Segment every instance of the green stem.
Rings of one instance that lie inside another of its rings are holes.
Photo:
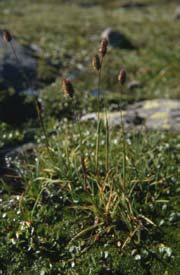
[[[69,244],[70,244],[77,239],[88,233],[90,231],[94,230],[99,227],[103,225],[103,222],[100,222],[102,223],[91,225],[93,226],[90,226],[87,228],[81,231],[70,240]]]
[[[105,110],[106,122],[106,173],[108,173],[109,169],[109,127],[107,115],[107,109]]]
[[[97,133],[96,146],[96,161],[95,159],[96,167],[96,174],[99,178],[98,173],[99,175],[98,169],[99,155],[99,151],[100,135],[100,89],[101,73],[101,68],[98,75],[98,111],[97,118],[98,122],[97,126],[97,130],[96,135]]]
[[[100,91],[101,77],[101,67],[98,73],[98,119],[99,121],[100,107]],[[101,65],[102,67],[102,63],[101,61]]]
[[[75,120],[77,123],[78,130],[80,135],[80,155],[82,168],[84,180],[84,186],[86,189],[87,185],[87,173],[86,169],[83,164],[85,157],[84,159],[83,144],[83,138],[80,124],[80,120],[77,113],[76,112],[75,103],[74,101],[74,106]]]
[[[87,174],[86,169],[83,164],[85,163],[83,163],[85,159],[82,145],[82,133],[80,125],[80,121],[78,119],[77,124],[78,124],[78,128],[80,135],[80,145],[81,161],[82,168],[84,180],[84,188],[88,187],[87,186]]]
[[[101,70],[103,62],[103,58],[101,61],[101,67],[98,73],[98,111],[97,118],[98,122],[97,126],[97,130],[96,134],[97,132],[96,147],[96,156],[95,160],[96,166],[96,173],[98,180],[99,183],[99,156],[100,139],[100,130],[101,126],[100,117],[100,92],[101,78],[102,70]]]
[[[123,148],[123,183],[125,189],[126,179],[126,145],[125,136],[125,132],[123,118],[122,110],[120,108],[121,123],[122,132]]]

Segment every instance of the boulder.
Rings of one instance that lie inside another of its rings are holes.
[[[129,105],[125,111],[120,112],[108,112],[108,121],[111,128],[119,126],[120,127],[123,121],[125,128],[130,129],[140,129],[144,127],[151,130],[168,130],[180,132],[180,100],[160,99],[155,99],[153,100],[147,100]],[[97,121],[97,115],[98,114],[94,113],[84,115],[81,119],[83,121]],[[100,118],[105,119],[104,113],[100,113]]]
[[[7,90],[11,88],[17,92],[24,91],[32,86],[31,85],[30,83],[32,83],[36,80],[37,70],[37,59],[35,56],[35,52],[31,47],[27,47],[23,46],[18,43],[13,39],[11,44],[9,43],[7,44],[3,42],[2,36],[2,32],[0,32],[0,90]],[[13,51],[15,50],[18,60],[17,59]],[[27,82],[26,77],[25,75],[29,76],[28,77],[28,81]]]
[[[21,168],[18,168],[17,162],[22,162],[25,160],[30,160],[35,158],[36,152],[35,154],[36,145],[33,143],[27,143],[22,145],[14,147],[10,147],[5,149],[0,150],[0,180],[4,180],[2,181],[7,185],[8,189],[12,191],[14,193],[21,193],[24,189],[23,177],[22,176],[23,170],[21,166],[18,166]],[[1,189],[0,192],[1,194]]]
[[[101,35],[101,39],[107,39],[109,43],[110,46],[115,48],[130,49],[135,49],[135,47],[127,37],[122,33],[116,30],[113,30],[112,28],[108,28],[104,30]]]
[[[180,20],[180,7],[179,5],[176,9],[175,14],[175,20]]]
[[[2,32],[0,29],[0,91],[3,90],[13,89],[16,92],[25,92],[29,89],[36,89],[50,83],[55,80],[59,73],[59,69],[61,65],[59,59],[54,65],[50,58],[46,57],[46,58],[42,57],[42,52],[41,48],[37,45],[33,43],[27,46],[20,45],[14,38],[10,43],[4,43],[2,36]]]
[[[35,44],[30,44],[29,46],[25,46],[21,45],[14,39],[9,43],[4,43],[2,36],[3,33],[0,29],[0,121],[6,122],[6,123],[18,125],[28,120],[37,118],[37,114],[34,102],[34,95],[38,96],[37,89],[49,83],[55,79],[57,75],[58,67],[54,65],[47,59],[41,58],[41,49]]]

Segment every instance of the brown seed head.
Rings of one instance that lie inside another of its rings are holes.
[[[118,76],[118,80],[122,86],[123,85],[124,85],[126,81],[127,75],[125,69],[121,69]]]
[[[9,31],[8,30],[4,30],[3,33],[3,40],[7,43],[11,41],[12,39],[12,37]]]
[[[99,53],[100,53],[102,58],[106,55],[107,51],[108,44],[108,40],[105,38],[103,39],[102,39],[100,44]]]
[[[72,98],[74,94],[74,89],[72,84],[70,80],[66,79],[63,79],[62,82],[62,88],[65,95],[71,97]]]
[[[92,65],[95,71],[99,71],[101,68],[101,62],[99,57],[100,56],[96,54],[93,58],[92,61]]]

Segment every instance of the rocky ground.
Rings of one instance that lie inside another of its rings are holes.
[[[141,129],[144,127],[148,130],[161,130],[159,131],[168,130],[178,132],[180,131],[180,100],[156,99],[153,100],[148,100],[128,105],[126,110],[121,112],[122,111],[116,112],[108,112],[107,115],[110,127],[121,127],[122,122],[128,130]],[[90,113],[85,115],[81,119],[82,121],[97,120],[97,113]],[[105,119],[105,113],[100,113],[100,117]]]

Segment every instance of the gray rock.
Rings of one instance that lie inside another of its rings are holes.
[[[176,20],[180,20],[180,7],[179,5],[176,9],[175,14],[175,18]]]
[[[6,153],[6,158],[10,158],[11,160],[16,158],[21,159],[19,158],[24,158],[24,157],[28,158],[28,155],[32,154],[34,151],[37,145],[36,145],[33,143],[29,142],[11,149],[9,149]]]
[[[10,88],[12,88],[16,91],[18,92],[23,91],[31,87],[30,83],[35,81],[36,80],[37,70],[37,60],[34,55],[36,53],[29,47],[21,46],[21,45],[17,43],[13,38],[12,43],[12,44],[18,58],[18,62],[14,54],[10,43],[7,44],[3,42],[2,36],[2,32],[0,32],[0,89],[2,90],[6,90]],[[25,76],[24,75],[25,73],[28,77],[29,81],[27,81]]]
[[[144,3],[128,1],[129,2],[126,2],[122,4],[121,5],[122,8],[130,9],[133,8],[143,8],[147,6],[148,5]]]
[[[108,112],[108,119],[110,127],[121,126],[123,120],[123,122],[125,127],[129,129],[134,129],[134,128],[138,129],[144,127],[148,129],[157,130],[163,130],[180,131],[180,100],[156,99],[152,100],[147,100],[129,105],[125,111],[119,112]],[[97,121],[97,113],[92,113],[86,115],[81,118],[82,121]],[[105,119],[104,113],[100,113],[100,118]]]
[[[79,5],[83,8],[87,8],[85,9],[94,7],[98,4],[96,3],[85,3],[82,1]]]
[[[107,39],[111,47],[118,48],[128,49],[132,49],[136,48],[134,46],[126,36],[122,33],[116,30],[113,30],[112,28],[108,28],[104,30],[101,35],[101,39]]]
[[[35,43],[31,43],[30,46],[30,47],[32,50],[33,51],[38,55],[40,55],[42,53],[42,49],[36,44]]]
[[[36,145],[33,143],[27,143],[13,148],[9,148],[1,150],[0,151],[0,179],[1,179],[7,184],[8,188],[10,188],[13,193],[18,193],[23,191],[24,187],[23,179],[22,176],[23,172],[23,168],[19,165],[16,163],[21,163],[21,161],[28,160],[35,158],[35,151]]]
[[[97,121],[97,117],[98,117],[96,113],[90,113],[88,114],[87,114],[83,116],[82,115],[81,121]]]
[[[130,82],[129,82],[127,86],[127,87],[129,90],[133,90],[137,89],[142,88],[142,84],[138,81],[134,80]]]

